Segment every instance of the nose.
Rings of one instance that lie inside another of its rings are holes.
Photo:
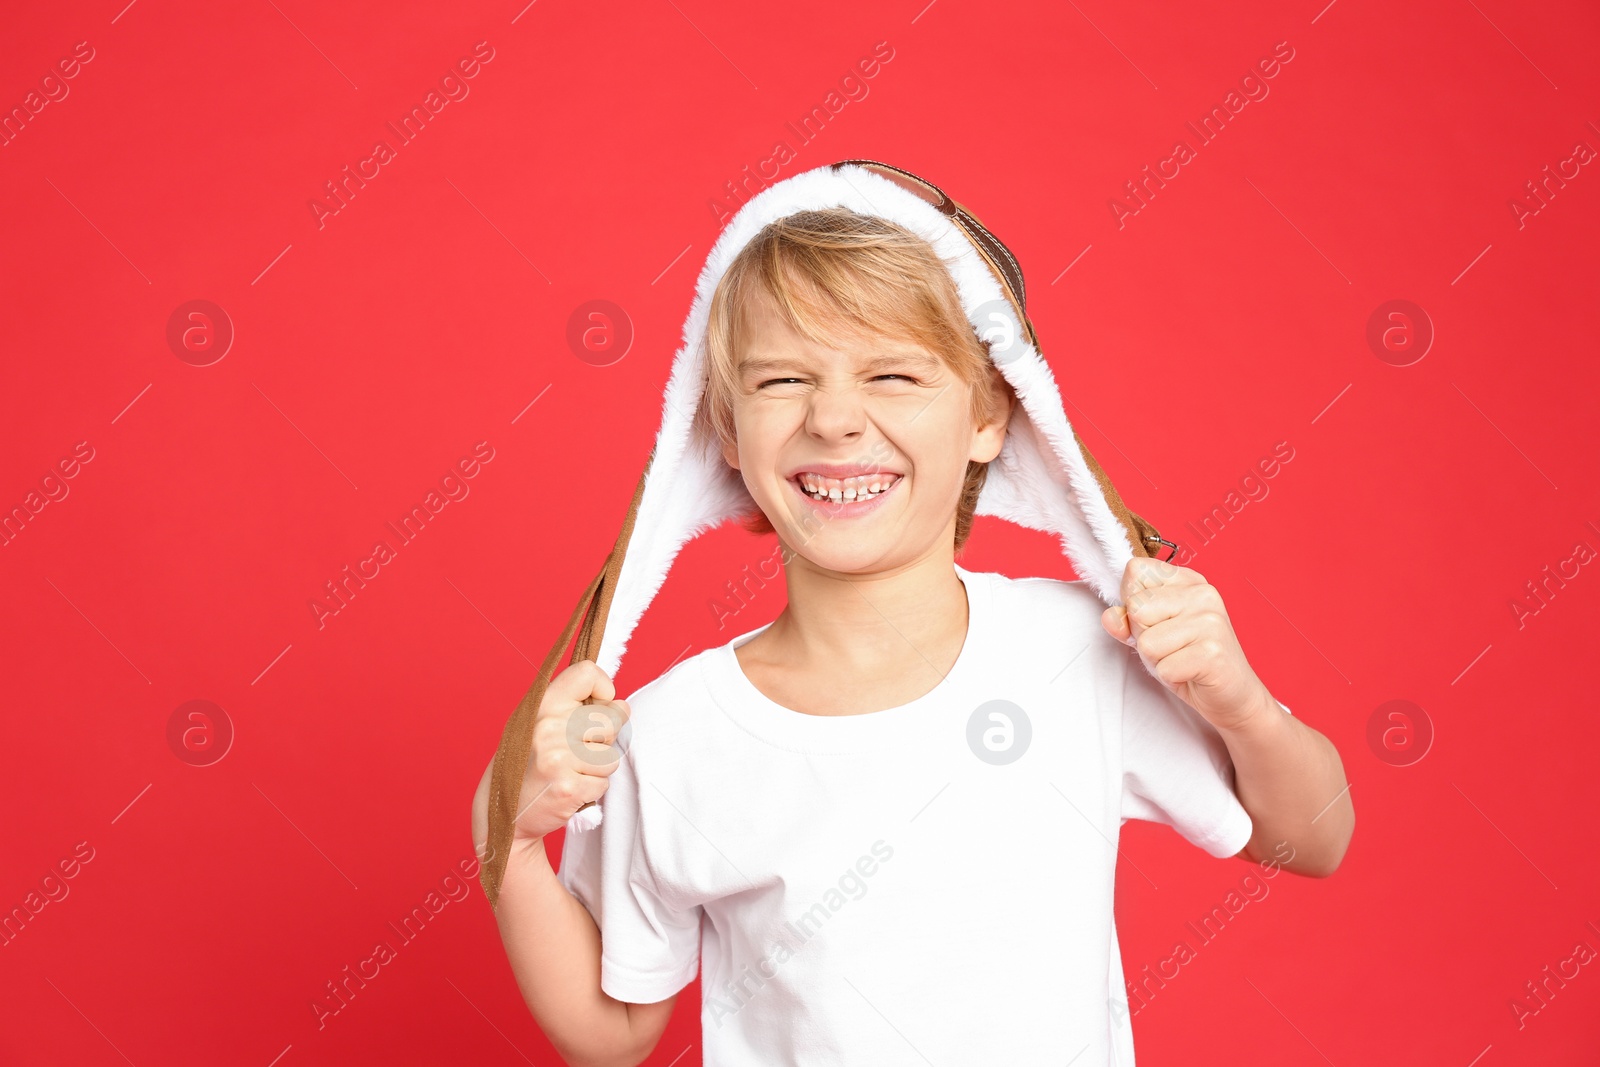
[[[858,390],[849,385],[815,389],[807,398],[806,431],[815,438],[824,441],[854,441],[863,435],[867,421],[862,398]]]

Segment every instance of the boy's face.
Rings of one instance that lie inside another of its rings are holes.
[[[746,487],[785,545],[820,568],[842,572],[878,571],[916,560],[943,549],[952,553],[956,511],[969,460],[985,462],[997,456],[1004,442],[1005,418],[988,427],[972,426],[969,386],[933,353],[906,341],[856,338],[838,350],[814,344],[787,326],[763,291],[748,308],[733,404],[737,443],[722,451],[727,463],[741,471]],[[804,491],[807,486],[828,493],[826,501]]]

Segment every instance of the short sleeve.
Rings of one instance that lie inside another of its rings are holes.
[[[601,989],[617,1000],[630,1003],[656,1003],[682,990],[698,974],[702,907],[677,903],[660,890],[643,845],[651,823],[641,818],[636,772],[629,744],[632,722],[624,726],[618,742],[626,754],[611,778],[600,804],[604,815],[599,827],[565,835],[557,879],[589,910],[601,932]]]
[[[1243,849],[1253,834],[1253,822],[1234,792],[1234,768],[1224,740],[1215,728],[1149,672],[1135,652],[1128,655],[1123,690],[1123,731],[1122,820],[1137,819],[1168,824],[1187,840],[1217,858],[1231,857]]]

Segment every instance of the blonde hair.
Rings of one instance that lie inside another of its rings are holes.
[[[1002,417],[1013,394],[966,315],[951,272],[929,242],[896,223],[841,208],[797,212],[768,224],[740,250],[713,293],[705,338],[704,395],[694,419],[693,432],[700,443],[732,448],[736,441],[732,402],[738,388],[738,354],[748,326],[745,313],[757,291],[764,292],[791,328],[813,342],[840,349],[846,337],[887,336],[917,344],[938,356],[969,389],[972,425],[985,426]],[[959,554],[968,537],[989,464],[969,460],[957,511],[954,545]],[[741,521],[745,529],[756,534],[775,532],[768,518],[758,510]]]

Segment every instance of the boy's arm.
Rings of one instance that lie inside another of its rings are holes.
[[[599,928],[586,908],[562,885],[548,859],[542,839],[531,841],[515,840],[504,874],[495,915],[506,952],[525,1002],[546,1036],[571,1067],[634,1067],[652,1052],[671,1016],[677,995],[655,1004],[631,1004],[614,999],[602,990],[600,982],[601,938]],[[493,765],[491,761],[474,796],[471,833],[479,857],[487,852],[489,787]]]
[[[1235,792],[1254,823],[1254,833],[1239,857],[1256,861],[1273,858],[1288,871],[1324,878],[1338,868],[1353,833],[1354,810],[1338,749],[1324,735],[1283,710],[1263,686],[1256,711],[1235,725],[1219,728],[1235,768]],[[1286,860],[1275,851],[1285,841],[1291,850]]]
[[[1247,662],[1219,592],[1197,571],[1165,561],[1136,556],[1124,569],[1121,587],[1123,603],[1102,612],[1102,623],[1110,635],[1132,646],[1165,685],[1220,733],[1233,764],[1236,796],[1255,826],[1242,856],[1262,861],[1271,858],[1293,872],[1323,878],[1337,870],[1353,833],[1354,812],[1340,758],[1331,741],[1282,708]],[[1288,843],[1289,858],[1279,856],[1279,843]]]

